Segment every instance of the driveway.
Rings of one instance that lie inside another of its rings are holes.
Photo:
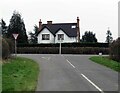
[[[36,91],[98,91],[102,93],[107,93],[104,91],[117,91],[118,89],[118,73],[106,67],[93,62],[89,60],[89,57],[92,55],[65,55],[43,54],[19,54],[19,56],[30,58],[36,60],[40,67],[40,72],[38,80],[38,83]],[[112,92],[110,93],[114,93],[116,92]]]

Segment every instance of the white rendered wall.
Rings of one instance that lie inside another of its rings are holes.
[[[54,42],[54,37],[52,33],[46,28],[45,28],[39,33],[37,39],[38,37],[38,44],[41,43],[54,43],[55,41]],[[42,34],[50,34],[50,40],[42,40]]]
[[[64,41],[63,39],[61,43],[68,43],[77,42],[76,37],[69,37],[61,30],[60,30],[56,33],[55,42],[56,43],[60,43],[60,40],[58,40],[58,34],[64,34]]]

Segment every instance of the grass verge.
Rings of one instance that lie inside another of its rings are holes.
[[[116,62],[117,61],[112,60],[107,57],[94,56],[90,58],[91,61],[92,59],[92,61],[100,64],[110,68],[116,71],[120,72],[120,63]]]
[[[6,61],[7,62],[3,64],[2,67],[2,89],[3,93],[5,91],[35,91],[35,90],[37,83],[38,76],[39,72],[39,68],[37,63],[30,59],[18,57],[16,58],[10,59]]]
[[[0,58],[0,93],[1,93],[2,89],[2,60]]]

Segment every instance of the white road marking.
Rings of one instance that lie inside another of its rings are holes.
[[[47,60],[50,60],[51,57],[40,57]]]
[[[62,54],[61,56],[63,56]]]
[[[66,59],[67,62],[74,68],[76,67],[70,62]]]
[[[80,74],[90,83],[98,90],[102,93],[104,93],[102,89],[101,89],[89,79],[83,74]]]

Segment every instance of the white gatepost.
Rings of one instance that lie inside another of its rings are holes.
[[[61,49],[62,51],[61,46],[62,38],[60,38],[60,45],[59,50],[59,54],[61,54]]]

